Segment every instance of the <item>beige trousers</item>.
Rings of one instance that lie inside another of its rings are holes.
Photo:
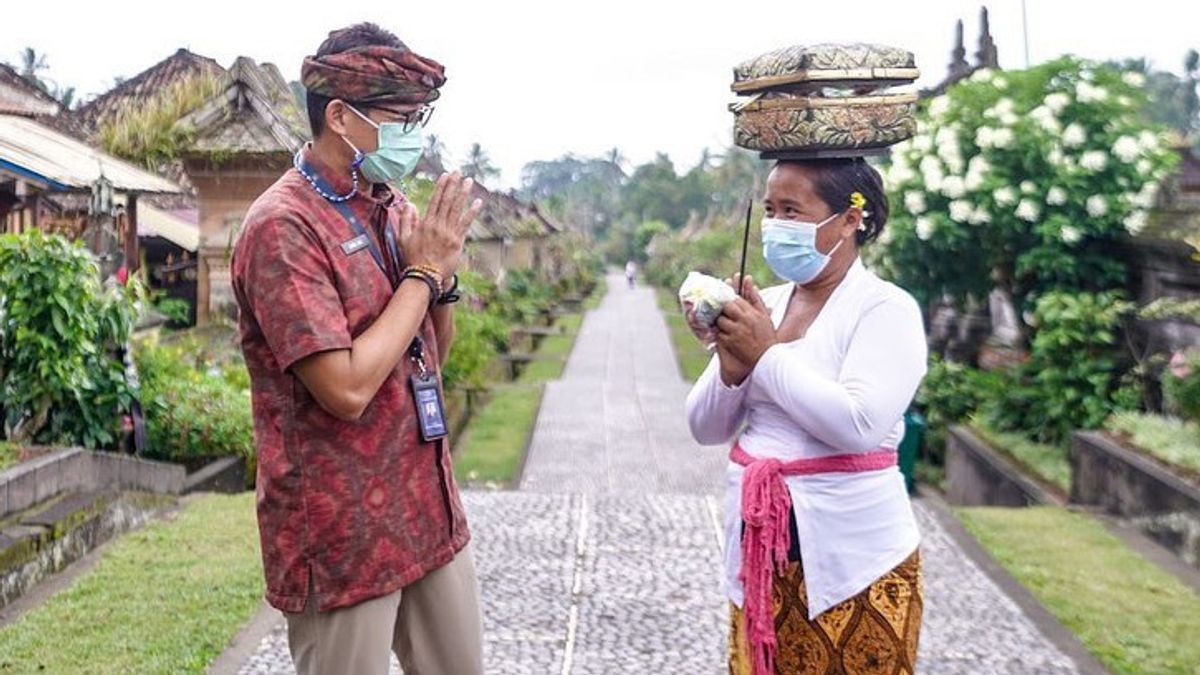
[[[352,606],[325,612],[317,612],[312,601],[303,614],[286,614],[289,647],[298,675],[387,675],[389,671],[389,650],[395,653],[406,675],[482,675],[482,632],[477,580],[473,560],[467,547],[449,563],[399,591]]]

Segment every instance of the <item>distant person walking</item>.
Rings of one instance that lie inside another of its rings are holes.
[[[625,270],[625,274],[629,288],[631,289],[635,288],[636,282],[637,267],[633,259],[626,262]]]

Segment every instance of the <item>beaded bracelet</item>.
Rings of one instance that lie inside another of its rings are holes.
[[[402,275],[402,279],[417,279],[422,281],[428,285],[431,294],[430,301],[431,306],[435,302],[442,296],[442,284],[440,278],[436,275],[425,270],[414,267],[410,267],[405,269]]]
[[[429,274],[438,280],[440,284],[444,282],[444,275],[435,266],[424,264],[409,265],[405,270],[417,270]]]

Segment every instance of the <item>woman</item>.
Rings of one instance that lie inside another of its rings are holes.
[[[926,370],[926,343],[919,306],[907,293],[867,271],[859,259],[858,248],[878,237],[887,222],[888,206],[879,174],[860,158],[778,163],[768,179],[763,226],[763,251],[774,273],[791,282],[759,292],[747,277],[743,297],[726,305],[714,335],[716,355],[687,398],[691,434],[702,444],[726,443],[737,436],[728,470],[725,540],[726,585],[731,604],[731,674],[913,673],[922,611],[918,533],[895,454],[904,432],[903,416]]]

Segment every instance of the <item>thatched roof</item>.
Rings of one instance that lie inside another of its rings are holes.
[[[510,193],[494,192],[487,189],[483,185],[475,184],[472,197],[483,200],[483,208],[468,234],[470,240],[477,241],[530,238],[541,238],[561,232],[564,229],[541,212],[535,204],[523,202]]]
[[[181,48],[170,56],[135,76],[123,81],[112,89],[89,101],[76,110],[64,115],[81,135],[93,138],[105,120],[121,111],[125,106],[149,103],[170,86],[198,75],[219,77],[226,72],[216,61]]]
[[[307,139],[307,128],[289,85],[274,64],[258,64],[248,57],[239,57],[223,77],[217,93],[177,123],[195,129],[195,140],[189,154],[204,155],[295,153]]]
[[[61,109],[61,104],[35,84],[26,79],[14,69],[6,64],[0,63],[0,114],[12,114],[30,117],[58,114]]]

